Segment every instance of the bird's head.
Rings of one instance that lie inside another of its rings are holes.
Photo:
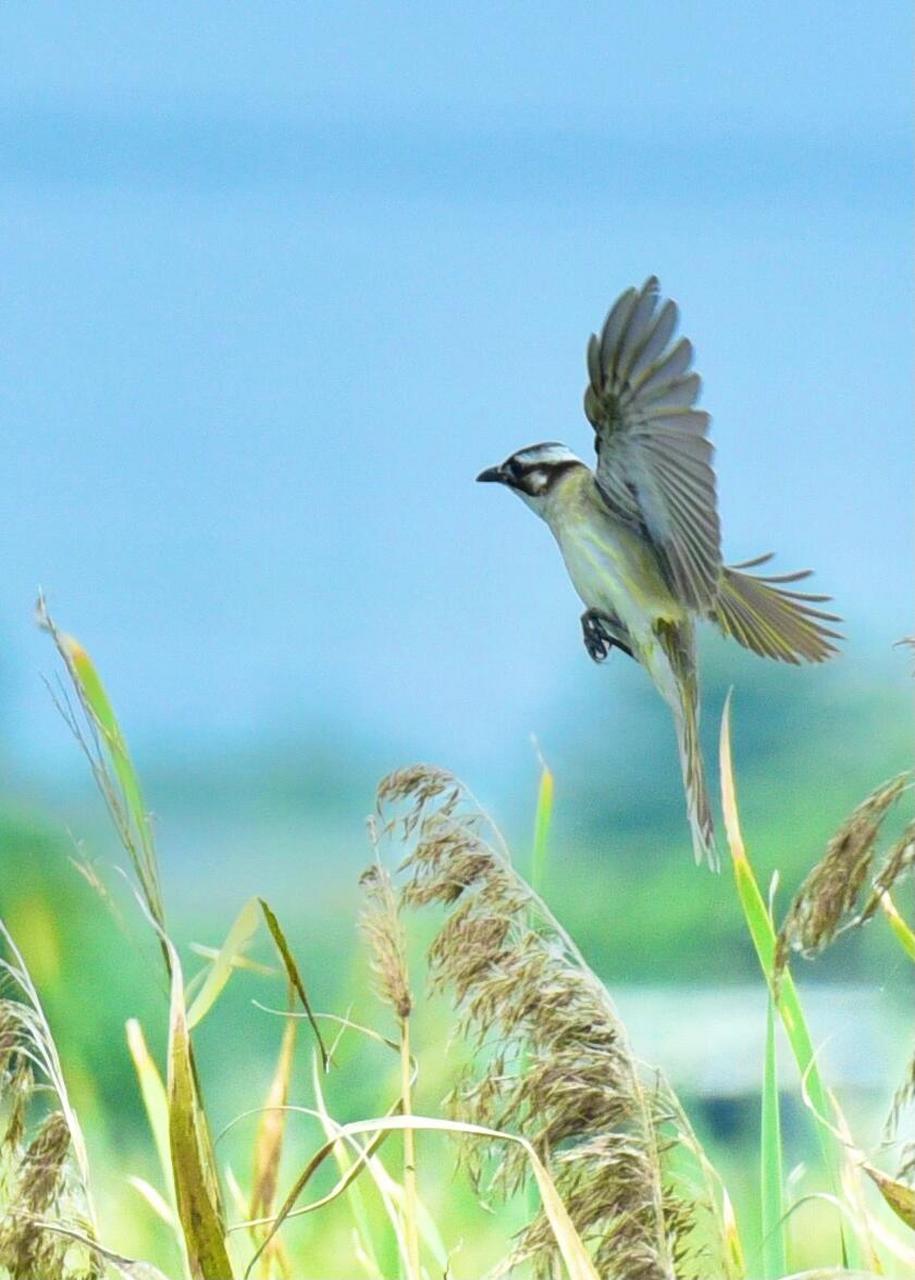
[[[523,448],[510,456],[501,464],[482,471],[476,478],[478,482],[492,482],[502,484],[515,492],[537,513],[542,515],[557,482],[573,468],[586,465],[564,445],[556,442],[546,442]]]

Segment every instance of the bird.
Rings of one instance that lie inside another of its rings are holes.
[[[831,628],[841,618],[818,607],[832,598],[795,589],[811,571],[777,574],[754,572],[772,560],[772,553],[728,566],[723,562],[709,413],[697,407],[702,381],[693,368],[694,348],[687,337],[675,339],[680,311],[673,299],[661,300],[659,280],[653,275],[640,287],[626,288],[611,307],[599,336],[592,334],[588,343],[584,412],[595,433],[595,469],[555,440],[526,446],[478,475],[476,481],[501,484],[518,495],[550,527],[574,588],[585,607],[580,624],[587,654],[601,664],[615,648],[640,663],[673,713],[694,856],[716,870],[719,864],[699,736],[700,705],[695,633],[697,620],[707,620],[755,654],[788,663],[818,663],[833,657],[843,636]]]

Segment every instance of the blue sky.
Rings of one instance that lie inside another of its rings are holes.
[[[315,723],[346,723],[401,750],[480,770],[518,753],[590,673],[578,636],[578,607],[546,531],[510,496],[472,485],[476,471],[528,441],[559,438],[585,454],[591,442],[580,408],[586,339],[620,289],[654,271],[680,303],[714,421],[726,553],[736,560],[775,547],[785,568],[813,565],[849,620],[848,680],[857,681],[911,624],[911,36],[908,4],[766,4],[181,5],[158,2],[3,7],[0,202],[5,253],[0,327],[5,455],[0,679],[7,746],[20,761],[46,767],[71,752],[38,678],[54,664],[30,617],[40,583],[60,621],[96,653],[134,740],[147,747],[184,737],[219,746]]]

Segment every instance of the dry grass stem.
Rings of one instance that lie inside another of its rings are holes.
[[[380,998],[394,1010],[400,1031],[401,1109],[405,1116],[412,1112],[412,1069],[409,1020],[413,1005],[406,954],[406,938],[400,914],[400,907],[389,873],[377,860],[360,878],[365,900],[360,925],[372,958],[372,969]],[[417,1219],[418,1203],[415,1134],[406,1128],[403,1134],[404,1166],[404,1232],[406,1243],[406,1263],[409,1280],[420,1280],[419,1240]],[[372,826],[373,838],[377,835]]]

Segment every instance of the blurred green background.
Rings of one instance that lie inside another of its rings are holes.
[[[758,1126],[766,997],[727,866],[719,878],[693,866],[671,742],[650,690],[635,685],[603,707],[604,733],[584,743],[565,707],[544,725],[557,787],[544,894],[616,999],[638,1054],[667,1071],[729,1186],[749,1248],[758,1244]],[[293,943],[315,1005],[393,1034],[392,1016],[374,997],[356,922],[360,905],[357,877],[372,855],[365,827],[384,743],[322,732],[211,757],[187,754],[144,759],[147,796],[156,814],[170,923],[191,974],[201,965],[186,944],[219,945],[245,899],[259,893],[273,905]],[[109,1242],[126,1252],[176,1266],[168,1235],[124,1177],[129,1172],[159,1183],[156,1164],[125,1043],[125,1017],[139,1017],[162,1063],[168,998],[158,951],[134,901],[111,867],[125,863],[87,775],[49,792],[20,789],[4,797],[2,910],[38,981],[89,1138]],[[714,760],[717,721],[728,683],[733,685],[736,760],[745,834],[762,885],[778,870],[782,907],[853,804],[910,757],[909,678],[904,659],[856,690],[835,671],[771,670],[714,642],[706,652],[707,750]],[[864,1143],[876,1145],[890,1099],[911,1055],[912,968],[879,917],[866,932],[846,937],[819,961],[795,965],[823,1068]],[[216,1129],[264,1101],[278,1049],[280,1025],[251,1002],[282,1006],[283,980],[240,973],[197,1035],[206,1093]],[[424,1138],[420,1185],[454,1255],[455,1274],[477,1275],[499,1257],[523,1212],[523,1201],[494,1219],[482,1213],[464,1180],[452,1177],[446,1141]],[[345,1038],[325,1090],[333,1116],[345,1121],[383,1112],[397,1093],[397,1060],[351,1034]],[[422,1064],[415,1106],[435,1115],[464,1055],[448,1034],[448,1004],[440,997],[422,1003],[414,1043]],[[531,744],[528,763],[511,792],[480,786],[481,797],[502,823],[520,869],[529,869],[539,761]],[[326,1275],[351,1275],[348,1210],[340,1204],[320,1218],[288,1226],[287,1240]],[[802,1167],[818,1159],[789,1054],[782,1046],[786,1156],[804,1190]],[[809,1205],[792,1223],[800,1257],[814,1263],[834,1257],[838,1241],[831,1215]],[[255,1121],[249,1118],[218,1143],[219,1157],[246,1186]],[[283,1167],[288,1182],[321,1139],[316,1123],[294,1120]],[[309,1040],[303,1029],[291,1100],[313,1106]],[[105,905],[72,863],[87,858],[111,888],[114,902]],[[416,986],[424,989],[422,947],[430,922],[410,922]],[[911,920],[915,905],[911,883],[897,893],[897,905]],[[251,955],[272,964],[271,948],[262,938]],[[590,694],[584,679],[574,698],[583,708]],[[895,832],[910,804],[887,825]],[[378,1239],[390,1238],[378,1214]]]
[[[729,878],[693,868],[670,724],[642,673],[619,653],[597,670],[581,649],[575,601],[554,548],[518,505],[472,486],[473,474],[529,440],[561,438],[584,454],[590,443],[580,406],[585,338],[620,289],[654,271],[680,303],[713,418],[727,556],[736,560],[776,547],[786,570],[809,562],[847,620],[846,653],[822,671],[783,670],[703,636],[704,737],[712,764],[724,694],[733,685],[735,755],[746,833],[762,884],[778,870],[782,905],[850,808],[911,759],[911,654],[892,645],[911,629],[910,233],[909,6],[808,5],[548,6],[258,6],[94,3],[5,9],[1,179],[7,265],[2,315],[6,511],[0,625],[2,912],[35,970],[88,1131],[112,1245],[172,1264],[154,1218],[123,1179],[127,1169],[152,1179],[155,1169],[124,1041],[124,1019],[138,1015],[160,1054],[166,1005],[153,943],[110,866],[119,856],[83,763],[42,682],[56,664],[29,611],[41,583],[59,622],[92,651],[123,719],[156,817],[169,918],[177,942],[219,945],[240,905],[255,892],[275,905],[320,1007],[381,1024],[354,927],[375,782],[387,770],[420,758],[453,768],[494,815],[527,866],[541,751],[557,778],[546,897],[619,1001],[639,1052],[667,1068],[726,1174],[752,1234],[764,998]],[[811,1015],[828,1075],[872,1141],[911,1049],[911,977],[880,920],[809,969]],[[280,1031],[251,1001],[281,1002],[281,984],[243,974],[200,1036],[207,1095],[220,1122],[262,1100]],[[386,1107],[394,1084],[371,1052],[349,1041],[330,1099],[339,1118]],[[495,1256],[504,1228],[475,1220],[465,1188],[443,1175],[429,1192],[464,1243],[455,1265],[469,1274]],[[435,1108],[451,1071],[440,1006],[430,1008],[420,1102]],[[347,1239],[344,1219],[298,1227],[330,1276]],[[120,923],[69,862],[77,851],[112,883]],[[790,1156],[809,1157],[797,1097],[785,1104]],[[220,1147],[242,1177],[251,1134],[239,1128]]]

